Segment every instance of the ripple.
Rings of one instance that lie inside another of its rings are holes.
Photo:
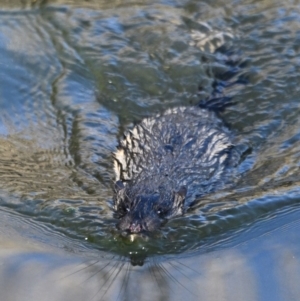
[[[125,3],[114,10],[109,4],[44,5],[24,10],[1,10],[0,57],[1,100],[0,107],[0,174],[2,198],[1,204],[37,222],[83,243],[88,247],[112,252],[127,256],[133,253],[150,256],[197,252],[219,246],[225,246],[241,231],[251,230],[256,221],[265,221],[267,225],[275,213],[280,214],[298,204],[299,134],[299,41],[299,7],[291,4],[271,4],[266,1],[238,2],[233,12],[232,5],[217,1],[210,5],[203,2],[185,1],[181,5],[175,1],[150,3],[144,0],[132,7]],[[246,60],[241,74],[248,80],[248,84],[229,87],[224,91],[234,97],[235,104],[222,114],[241,145],[249,145],[252,150],[240,167],[242,176],[235,188],[207,196],[201,201],[199,206],[185,216],[172,221],[152,237],[125,238],[116,233],[111,208],[113,173],[111,155],[125,131],[142,118],[174,106],[196,104],[199,98],[198,87],[200,83],[204,88],[200,96],[205,97],[211,92],[212,68],[224,68],[216,54],[209,52],[224,40]],[[207,40],[202,37],[211,33]]]

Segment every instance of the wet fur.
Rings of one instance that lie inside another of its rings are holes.
[[[236,82],[231,83],[228,81],[239,72],[239,61],[229,52],[224,63],[229,69],[216,76],[213,86],[213,92],[210,98],[199,102],[198,106],[190,107],[175,107],[153,117],[144,119],[125,135],[114,155],[114,166],[116,177],[114,208],[117,217],[120,221],[117,225],[118,229],[132,233],[155,230],[166,220],[182,215],[191,204],[202,196],[222,188],[231,183],[234,176],[233,167],[239,163],[240,155],[234,145],[234,137],[220,116],[219,112],[232,103],[228,97],[224,97],[223,92],[224,87],[237,83],[243,83],[240,77]]]

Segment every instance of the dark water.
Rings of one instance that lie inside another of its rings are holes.
[[[185,298],[211,300],[290,300],[299,295],[299,195],[300,79],[300,1],[213,1],[202,1],[78,2],[4,2],[0,11],[0,200],[1,207],[0,256],[2,262],[0,287],[7,290],[4,300],[39,300],[44,293],[44,300],[181,300]],[[207,196],[202,206],[171,222],[149,239],[120,237],[116,231],[111,209],[112,199],[113,167],[111,155],[124,131],[143,118],[175,106],[196,104],[199,98],[208,96],[212,92],[213,70],[225,70],[221,59],[213,50],[223,44],[234,50],[245,64],[239,74],[248,79],[247,85],[235,85],[225,90],[226,94],[234,97],[235,105],[227,109],[222,116],[233,132],[238,142],[251,150],[239,166],[240,179],[233,188]],[[136,264],[145,263],[143,267],[132,267],[130,259]],[[199,83],[204,89],[200,96],[197,92]]]

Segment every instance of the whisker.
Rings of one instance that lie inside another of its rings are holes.
[[[120,264],[122,265],[121,266],[119,270],[116,274],[111,281],[109,285],[102,295],[100,299],[101,301],[102,299],[109,290],[112,285],[113,284],[115,280],[118,276],[122,270],[122,269],[125,264],[124,262]],[[108,277],[107,281],[104,282],[107,283],[107,282],[111,277],[114,273],[114,271],[111,275],[111,276]],[[119,264],[118,262],[117,265]]]
[[[117,277],[121,271],[125,263],[121,263],[121,266],[119,261],[117,261],[107,272],[106,274],[110,274],[108,277],[99,288],[95,294],[94,294],[90,300],[91,301],[94,299],[105,286],[110,280],[111,278],[115,273],[115,271],[119,270],[118,271],[111,281],[111,282],[102,295],[99,300],[103,300],[102,299],[109,290],[112,285],[114,281]],[[95,275],[105,268],[107,265],[104,267],[94,275]],[[89,278],[91,278],[90,276]]]
[[[163,292],[161,286],[160,287],[159,282],[154,270],[153,265],[150,265],[149,268],[150,273],[151,277],[155,280],[154,281],[158,287],[162,294]],[[154,264],[156,264],[155,261]]]
[[[200,272],[192,268],[187,265],[182,263],[183,262],[177,261],[176,264],[179,264],[183,266],[188,269],[189,269],[194,272],[198,274],[198,275],[202,275],[203,274],[199,273]]]
[[[191,294],[192,294],[192,295],[197,297],[198,296],[191,291],[185,286],[180,282],[168,271],[167,270],[162,264],[158,264],[158,265],[166,276],[170,278],[173,282],[179,285],[186,290]]]
[[[177,266],[176,266],[174,262],[168,262],[169,265],[175,269],[182,275],[190,281],[194,281],[192,282],[196,283],[193,279],[189,277]]]
[[[86,279],[81,283],[83,283],[87,281],[99,273],[107,267],[110,263],[109,261],[107,264],[102,267],[100,268],[102,269],[97,270],[97,272],[93,274]]]
[[[103,284],[92,297],[90,300],[91,301],[94,299],[105,285],[110,278],[112,274],[113,275],[115,270],[116,270],[119,263],[120,262],[116,262],[107,272],[109,274],[111,270],[114,270],[109,277],[105,280]],[[101,300],[104,295],[101,295],[103,296],[99,299]]]
[[[101,261],[99,260],[95,261],[95,262],[83,267],[84,268],[81,268],[69,274],[58,279],[58,280],[62,280],[66,278],[76,274],[85,269],[89,269],[88,268],[95,265]],[[75,266],[79,266],[86,263],[84,262],[82,263],[81,263]],[[85,261],[87,262],[90,260]]]
[[[121,287],[118,295],[116,301],[118,301],[121,295],[123,289],[124,287],[124,291],[125,290],[127,286],[129,281],[130,271],[130,264],[128,261],[127,266],[125,273],[124,280]]]

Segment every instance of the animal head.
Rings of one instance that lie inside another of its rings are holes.
[[[158,229],[161,225],[163,223],[169,219],[183,214],[184,204],[187,189],[183,186],[177,191],[168,191],[160,186],[157,190],[151,191],[145,191],[145,193],[140,191],[136,192],[129,183],[125,185],[119,180],[115,185],[116,194],[114,200],[114,208],[116,216],[119,220],[117,227],[119,230],[131,233],[150,232]]]

